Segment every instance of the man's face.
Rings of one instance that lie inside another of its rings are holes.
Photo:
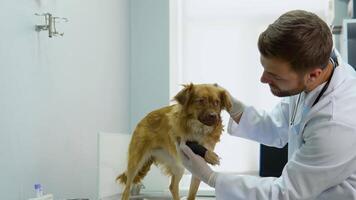
[[[263,67],[264,71],[260,79],[261,82],[269,85],[271,91],[275,96],[282,97],[295,95],[301,92],[306,89],[304,82],[303,76],[294,71],[291,67],[289,63],[281,59],[275,58],[267,58],[261,55],[260,60]]]

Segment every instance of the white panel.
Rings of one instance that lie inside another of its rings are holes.
[[[211,19],[222,18],[230,19],[234,18],[243,17],[247,20],[251,20],[252,19],[257,20],[261,19],[261,16],[277,16],[289,10],[296,9],[302,9],[312,11],[324,17],[325,13],[325,9],[327,8],[328,4],[327,0],[312,0],[314,1],[306,0],[239,0],[218,0],[220,1],[212,0],[182,0],[186,6],[183,7],[186,17],[197,18],[207,18]]]
[[[123,185],[116,183],[115,180],[117,176],[125,171],[127,166],[127,155],[129,143],[131,139],[132,134],[112,133],[98,133],[98,150],[99,152],[98,163],[99,177],[98,175],[99,198],[109,197],[116,195],[121,194],[123,189]],[[162,173],[154,164],[152,166],[146,177],[143,180],[144,189],[141,190],[141,193],[148,193],[157,192],[168,191],[169,182],[169,178]]]
[[[127,164],[127,153],[129,142],[131,138],[131,134],[113,133],[98,133],[98,171],[99,169],[98,178],[98,185],[99,189],[98,196],[100,198],[106,197],[121,193],[123,187],[115,181],[116,177],[120,174],[126,170]]]

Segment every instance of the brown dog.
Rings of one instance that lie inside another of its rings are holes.
[[[152,164],[160,165],[166,174],[171,176],[171,182],[169,188],[172,194],[174,200],[179,200],[179,182],[182,177],[184,170],[180,158],[179,143],[187,141],[196,141],[208,149],[205,155],[205,160],[209,163],[214,165],[219,163],[219,158],[213,151],[216,144],[220,139],[223,128],[220,114],[222,109],[230,110],[231,106],[231,101],[227,92],[222,88],[215,84],[200,84],[198,85],[188,84],[173,98],[179,103],[174,105],[161,108],[150,113],[143,119],[138,124],[134,132],[129,146],[128,157],[128,163],[126,172],[118,176],[116,180],[126,185],[122,196],[122,200],[128,200],[131,186],[140,182],[148,172]],[[192,176],[188,199],[194,199],[200,183],[198,178]]]

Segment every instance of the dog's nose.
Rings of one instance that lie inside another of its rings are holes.
[[[215,121],[217,118],[217,114],[215,113],[209,113],[208,116],[208,120],[211,121]]]
[[[198,118],[200,122],[208,126],[212,126],[217,123],[219,119],[219,115],[213,112],[206,113],[199,115],[199,117]]]

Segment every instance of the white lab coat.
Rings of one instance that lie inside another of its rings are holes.
[[[297,95],[283,99],[270,113],[257,111],[254,107],[247,107],[243,114],[239,124],[230,119],[228,131],[231,135],[251,139],[270,146],[282,147],[288,142],[289,147],[288,162],[284,168],[281,177],[277,178],[269,177],[264,178],[244,175],[235,175],[218,173],[215,187],[217,200],[293,200],[297,199],[310,200],[343,200],[356,199],[356,73],[352,67],[344,63],[338,57],[339,65],[335,70],[328,88],[317,104],[312,107],[311,106],[321,90],[322,84],[306,95],[302,94],[293,126],[290,124],[292,113],[296,103]]]

